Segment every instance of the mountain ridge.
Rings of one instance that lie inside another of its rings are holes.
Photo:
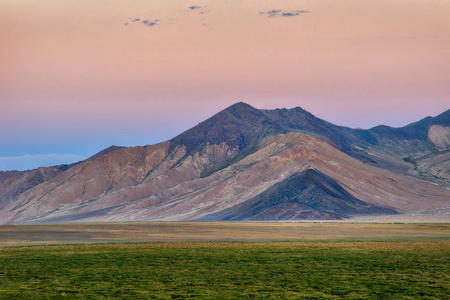
[[[320,119],[300,108],[289,109],[260,110],[240,101],[166,142],[142,147],[109,147],[84,161],[37,181],[21,190],[19,177],[25,173],[0,173],[0,223],[12,223],[142,220],[192,220],[217,216],[233,207],[252,211],[246,219],[276,220],[286,218],[310,218],[327,219],[352,218],[361,214],[352,206],[369,207],[362,213],[367,215],[388,214],[396,215],[420,210],[435,209],[448,205],[449,191],[442,182],[428,174],[441,174],[446,181],[446,152],[450,147],[446,142],[449,110],[434,118],[427,118],[403,127],[414,132],[428,130],[427,139],[415,136],[401,136],[388,130],[388,133],[353,129],[335,125]],[[294,186],[285,180],[297,173],[315,193],[300,194],[298,200],[279,203],[273,207],[257,212],[262,203],[270,203],[266,195],[278,194],[282,198],[287,191],[296,189],[301,183],[297,180]],[[415,153],[421,154],[419,170],[403,159],[405,154]],[[315,209],[305,206],[306,199],[316,199]],[[323,187],[320,183],[326,182],[335,187],[331,190]],[[327,209],[325,203],[334,206],[334,210]],[[342,206],[346,207],[346,212],[338,209]],[[427,197],[427,203],[423,203],[422,197]],[[318,175],[310,175],[313,169]],[[239,218],[237,213],[230,219]],[[14,178],[16,186],[10,184]]]

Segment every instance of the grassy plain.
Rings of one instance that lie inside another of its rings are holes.
[[[450,224],[425,224],[323,223],[235,223],[208,222],[175,223],[153,222],[149,223],[20,225],[0,226],[0,299],[121,298],[156,299],[188,298],[221,299],[393,299],[450,299]]]
[[[84,244],[8,247],[0,247],[0,299],[10,299],[113,298],[164,299],[193,297],[207,299],[430,299],[450,299],[450,239],[433,240],[349,241],[332,242],[320,241],[270,242],[163,242],[141,243]]]

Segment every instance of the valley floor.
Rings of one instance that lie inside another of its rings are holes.
[[[450,238],[450,223],[370,223],[318,222],[168,222],[149,222],[145,223],[101,223],[67,224],[27,225],[6,225],[0,226],[0,246],[17,245],[108,242],[140,242],[163,241],[279,241],[312,240],[384,240],[395,239]]]

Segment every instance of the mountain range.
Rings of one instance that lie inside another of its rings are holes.
[[[168,141],[153,145],[130,147],[112,146],[85,160],[74,164],[39,168],[34,170],[0,172],[0,224],[143,221],[266,221],[292,220],[410,220],[414,219],[449,220],[450,214],[450,109],[436,117],[429,117],[400,128],[379,126],[366,130],[338,126],[318,118],[301,108],[262,110],[241,102],[233,105]]]

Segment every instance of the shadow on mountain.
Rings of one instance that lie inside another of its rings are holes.
[[[315,170],[309,169],[303,172],[294,174],[288,178],[276,184],[257,196],[243,203],[221,211],[200,218],[201,221],[217,220],[228,221],[259,220],[297,220],[314,219],[337,220],[349,217],[352,215],[363,215],[396,214],[395,210],[370,204],[362,201],[356,198],[347,192],[333,179]]]

